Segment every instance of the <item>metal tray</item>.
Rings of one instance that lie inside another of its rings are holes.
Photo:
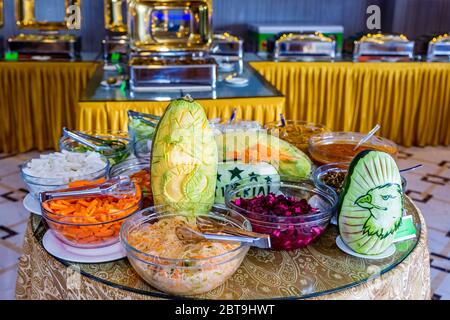
[[[18,52],[19,56],[19,59],[28,59],[33,56],[40,55],[48,56],[54,59],[73,60],[79,56],[81,45],[80,38],[70,35],[50,35],[28,34],[19,34],[19,35],[8,38],[8,47],[10,51]]]
[[[170,91],[179,90],[204,91],[211,91],[216,87],[217,71],[217,62],[212,58],[167,57],[135,57],[130,58],[129,64],[130,82],[131,91],[138,92]]]

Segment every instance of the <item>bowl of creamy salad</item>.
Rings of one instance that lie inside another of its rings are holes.
[[[120,236],[121,242],[127,254],[128,259],[135,270],[145,281],[158,290],[169,294],[187,296],[205,293],[219,287],[236,272],[248,251],[249,247],[240,243],[232,242],[222,242],[204,241],[196,243],[185,243],[178,239],[175,232],[177,227],[185,225],[197,230],[196,218],[190,214],[176,211],[167,206],[151,207],[138,212],[126,220],[122,226]],[[212,207],[209,213],[204,215],[221,223],[251,231],[251,224],[247,219],[238,213],[218,207]]]

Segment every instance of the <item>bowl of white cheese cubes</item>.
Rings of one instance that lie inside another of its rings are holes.
[[[35,199],[39,199],[39,194],[42,192],[67,188],[68,184],[74,181],[83,180],[91,181],[103,178],[107,178],[109,173],[109,161],[101,154],[94,152],[79,153],[75,152],[70,152],[63,150],[62,152],[58,152],[42,155],[38,158],[32,159],[26,162],[20,166],[21,176],[30,193]]]

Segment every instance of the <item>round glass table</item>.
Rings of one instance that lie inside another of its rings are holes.
[[[395,255],[381,260],[372,260],[357,258],[340,251],[335,242],[338,232],[336,226],[330,226],[320,239],[306,248],[292,251],[278,251],[251,249],[239,269],[225,284],[206,294],[190,297],[196,299],[426,299],[430,297],[429,255],[427,246],[426,229],[422,215],[408,197],[405,202],[408,214],[412,215],[417,231],[417,238],[397,243]],[[32,215],[25,240],[23,256],[20,258],[16,294],[17,299],[162,299],[181,298],[168,295],[153,288],[141,279],[133,269],[126,258],[107,263],[91,264],[81,264],[60,260],[48,254],[42,246],[42,238],[46,231],[45,223],[40,216]]]

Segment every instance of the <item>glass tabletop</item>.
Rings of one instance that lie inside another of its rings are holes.
[[[335,292],[349,288],[376,278],[394,268],[404,260],[415,248],[420,238],[421,227],[419,214],[409,198],[405,198],[405,206],[408,214],[412,216],[417,230],[417,238],[397,243],[395,255],[381,260],[372,260],[357,258],[346,254],[338,249],[335,242],[338,232],[336,226],[329,226],[328,230],[314,243],[305,248],[292,251],[279,251],[251,249],[248,253],[241,266],[229,280],[219,287],[205,294],[189,297],[196,299],[300,299],[314,297]],[[95,264],[82,264],[65,261],[58,259],[64,265],[79,270],[85,276],[108,285],[130,292],[162,298],[182,298],[169,295],[154,289],[138,276],[126,258],[112,262]],[[34,235],[41,245],[43,236],[47,230],[45,224],[40,216],[33,215],[32,223]]]
[[[103,65],[100,65],[91,79],[88,84],[80,99],[81,102],[118,101],[168,101],[183,97],[188,93],[195,99],[218,99],[241,98],[276,97],[282,96],[282,94],[247,63],[251,61],[260,61],[256,56],[247,54],[242,66],[242,73],[236,76],[248,79],[248,84],[244,86],[238,86],[227,83],[224,79],[227,73],[221,73],[220,70],[215,90],[211,91],[190,92],[183,90],[179,90],[168,92],[161,92],[133,93],[128,89],[122,90],[120,86],[114,87],[104,87],[101,82],[110,77],[114,77],[118,76],[117,71],[113,71],[103,70]]]

